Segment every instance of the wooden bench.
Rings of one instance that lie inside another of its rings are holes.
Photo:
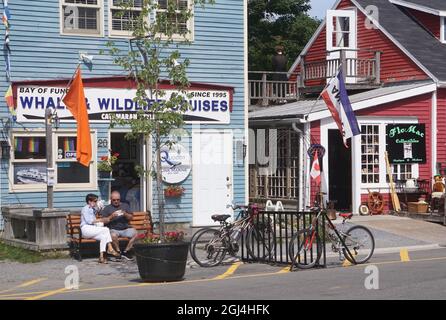
[[[80,229],[81,218],[80,214],[74,214],[72,213],[67,216],[67,222],[66,226],[69,244],[70,252],[71,257],[77,257],[78,261],[82,261],[82,256],[81,251],[83,244],[94,243],[99,243],[99,241],[94,239],[87,239],[82,237],[81,227]],[[152,224],[150,212],[133,212],[133,219],[129,223],[129,227],[136,229],[138,233],[142,236],[152,233]],[[128,238],[119,238],[120,244],[129,240]]]

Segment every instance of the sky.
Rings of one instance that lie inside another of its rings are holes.
[[[310,16],[313,17],[315,16],[319,18],[325,18],[326,12],[326,10],[331,8],[335,2],[335,0],[310,0],[310,3],[312,8],[309,13]]]

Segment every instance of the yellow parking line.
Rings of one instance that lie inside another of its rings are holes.
[[[410,259],[408,249],[404,248],[400,250],[400,254],[401,262],[406,262],[410,261]]]
[[[27,287],[40,282],[46,280],[46,278],[36,278],[38,279],[31,280],[23,283],[17,286],[6,290],[0,291],[0,294],[3,293],[9,292],[19,288],[22,288]]]
[[[214,278],[215,279],[224,279],[234,274],[234,273],[239,267],[242,263],[241,262],[237,262],[233,264],[232,264],[226,272]]]
[[[37,300],[54,295],[61,293],[67,290],[66,288],[62,288],[60,289],[49,291],[45,293],[35,296],[30,297],[25,299],[26,300]]]
[[[283,273],[287,273],[290,272],[291,266],[291,265],[284,268],[277,272],[279,274]]]

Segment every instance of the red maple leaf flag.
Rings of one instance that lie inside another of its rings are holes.
[[[314,156],[310,173],[311,178],[315,181],[317,185],[320,185],[321,181],[321,174],[318,156],[317,150],[314,155]]]

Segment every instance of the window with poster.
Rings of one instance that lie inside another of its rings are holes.
[[[361,133],[361,182],[364,187],[388,187],[388,178],[384,154],[386,149],[389,150],[388,130],[392,128],[397,121],[388,120],[360,121]],[[392,162],[391,169],[394,180],[405,180],[413,178],[416,179],[419,177],[419,168],[417,162]],[[404,158],[404,148],[401,149]],[[406,150],[406,156],[408,156],[408,150]],[[412,125],[418,125],[415,123]],[[390,152],[389,159],[390,161]]]
[[[12,136],[13,155],[11,160],[10,173],[10,191],[45,191],[47,182],[46,145],[45,133],[41,131],[34,132],[15,132]],[[96,152],[94,148],[90,167],[85,167],[79,164],[76,160],[76,131],[62,131],[53,135],[53,167],[55,170],[55,190],[77,190],[87,188],[96,188],[96,179],[95,175],[96,161]],[[94,141],[95,134],[92,132],[92,141]]]

